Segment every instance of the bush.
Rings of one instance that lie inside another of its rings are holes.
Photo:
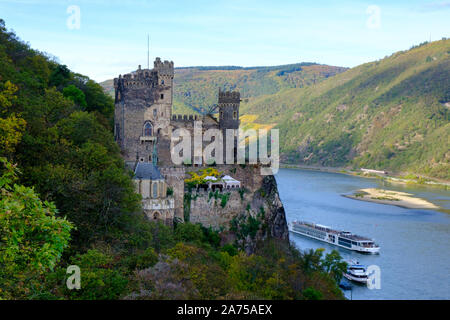
[[[322,293],[310,287],[303,291],[303,296],[308,300],[318,300],[322,299]]]
[[[139,254],[135,254],[126,259],[127,264],[127,268],[130,270],[141,269],[145,269],[154,266],[158,261],[158,256],[155,251],[154,248],[150,247],[143,252]]]
[[[221,249],[221,251],[226,252],[231,256],[234,256],[238,254],[238,249],[234,246],[231,244],[225,244]]]
[[[175,239],[179,241],[192,242],[202,242],[204,238],[204,235],[201,226],[198,224],[185,223],[183,224],[178,224],[176,228],[174,233],[175,237]]]
[[[114,257],[91,248],[86,254],[79,254],[71,259],[71,264],[79,266],[81,274],[81,289],[77,290],[69,290],[65,287],[64,291],[67,296],[72,299],[95,300],[101,299],[102,300],[118,299],[125,294],[128,281],[125,275],[121,274],[114,266]],[[56,274],[60,278],[65,273],[65,269],[61,269]]]

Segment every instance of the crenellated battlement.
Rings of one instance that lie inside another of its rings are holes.
[[[128,87],[134,88],[153,87],[154,87],[154,83],[151,79],[143,80],[138,80],[128,79],[122,78],[124,79],[115,79],[114,84],[115,88],[117,88],[120,82],[124,88],[130,88]]]
[[[199,116],[197,115],[189,115],[175,114],[177,115],[172,115],[172,121],[186,121],[184,122],[191,121],[195,121],[200,120]]]
[[[154,69],[142,69],[140,64],[137,70],[127,74],[121,75],[117,78],[114,79],[114,85],[115,89],[120,87],[125,88],[132,88],[155,87],[162,84],[165,85],[170,85],[174,75],[174,64],[171,60],[170,62],[166,60],[163,63],[159,57],[154,61]],[[165,81],[158,81],[158,77]],[[169,76],[170,83],[166,81]]]
[[[168,75],[173,76],[174,74],[174,65],[173,61],[171,61],[165,60],[163,63],[159,57],[158,56],[154,62],[154,70],[158,72],[163,75]]]
[[[218,100],[219,104],[224,103],[240,103],[240,92],[234,91],[221,91],[219,88],[219,95]]]

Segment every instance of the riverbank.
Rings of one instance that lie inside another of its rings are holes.
[[[401,175],[392,175],[369,173],[351,169],[343,167],[326,167],[305,165],[285,164],[280,164],[280,168],[300,169],[305,170],[312,170],[317,171],[338,173],[375,179],[381,179],[387,182],[395,184],[412,185],[422,185],[435,187],[442,188],[446,190],[450,190],[450,181],[432,179],[430,178],[424,178],[417,175],[413,175],[411,174],[407,176]]]
[[[419,198],[415,197],[409,193],[382,189],[372,188],[358,189],[354,194],[350,195],[343,195],[343,196],[351,199],[371,202],[390,205],[393,205],[405,208],[414,209],[439,209],[439,207],[432,203],[426,200]]]

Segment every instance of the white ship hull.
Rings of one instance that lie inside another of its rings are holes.
[[[288,226],[289,231],[298,234],[333,245],[349,250],[368,254],[378,254],[380,249],[379,247],[365,247],[351,244],[351,246],[345,246],[340,244],[338,240],[337,236],[330,233],[326,233],[326,236],[323,238],[319,237],[296,230],[293,228],[292,223],[289,223]],[[330,239],[334,239],[334,241],[332,240]]]
[[[347,279],[351,281],[352,281],[362,284],[367,284],[368,280],[367,278],[361,278],[355,277],[350,274],[346,273],[343,273],[343,276]]]

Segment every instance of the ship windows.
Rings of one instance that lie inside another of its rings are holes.
[[[343,246],[351,248],[352,247],[351,242],[352,241],[344,238],[339,237],[338,239],[338,243]]]
[[[152,134],[152,126],[150,122],[146,122],[144,125],[144,136],[151,136]]]

